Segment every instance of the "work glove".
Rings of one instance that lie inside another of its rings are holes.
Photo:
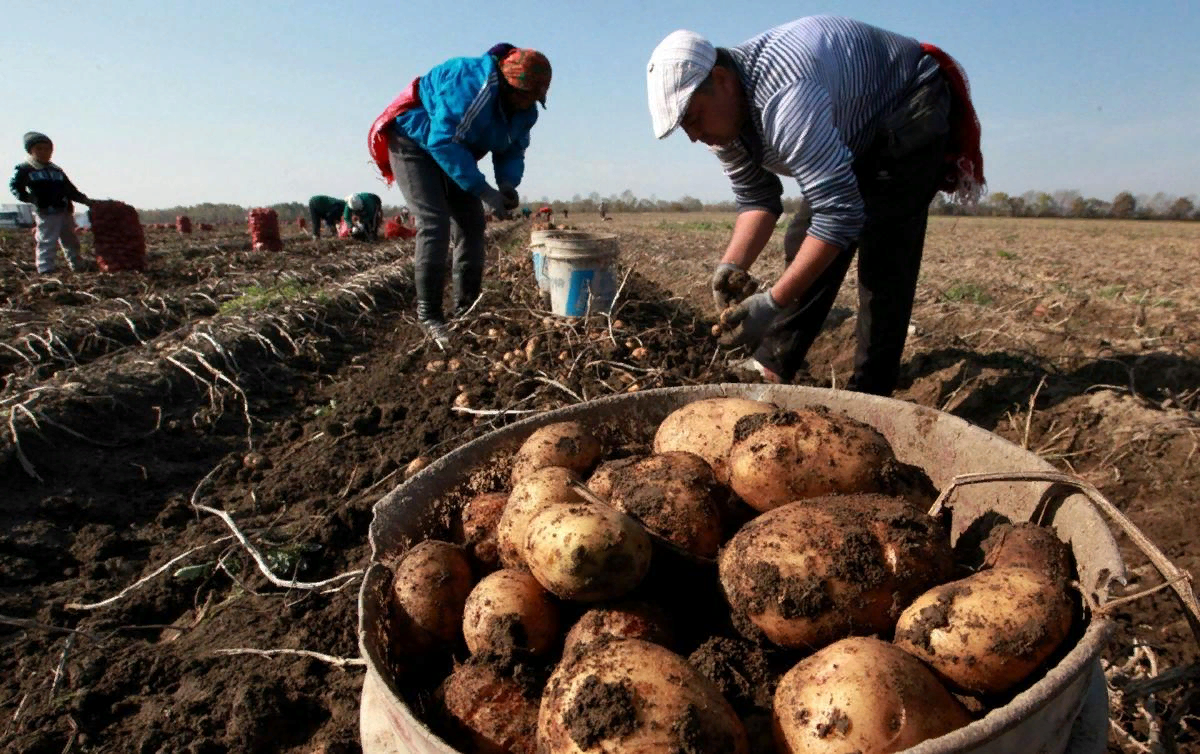
[[[750,296],[728,312],[721,315],[721,327],[727,331],[720,339],[721,344],[727,346],[746,346],[752,349],[756,348],[768,334],[777,316],[784,312],[784,308],[775,302],[768,290]]]
[[[509,184],[500,184],[499,190],[505,201],[504,205],[506,209],[513,210],[517,208],[520,204],[519,194],[515,188]]]
[[[733,263],[720,263],[716,269],[711,280],[711,286],[714,302],[718,312],[721,312],[752,294],[757,290],[758,282],[754,279],[743,269]]]
[[[486,186],[480,194],[480,198],[486,208],[494,214],[496,218],[502,220],[509,219],[510,215],[508,208],[506,206],[506,200],[503,194],[490,186]]]

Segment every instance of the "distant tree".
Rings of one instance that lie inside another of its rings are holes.
[[[1173,203],[1168,212],[1169,219],[1178,220],[1184,220],[1191,219],[1196,210],[1195,204],[1188,197],[1180,197]]]
[[[1090,197],[1086,201],[1085,217],[1092,218],[1103,218],[1111,216],[1111,204],[1098,198]]]
[[[1076,196],[1070,203],[1064,213],[1065,216],[1076,218],[1081,218],[1088,217],[1088,201],[1081,196]]]
[[[1007,216],[1011,215],[1010,197],[1006,192],[991,192],[986,201],[981,207],[982,213],[994,216]]]
[[[1136,212],[1137,204],[1133,195],[1129,191],[1118,193],[1114,198],[1110,210],[1110,216],[1114,218],[1125,219],[1132,218]]]
[[[1022,217],[1027,216],[1026,200],[1022,197],[1011,197],[1009,200],[1010,212],[1010,216],[1015,217]]]
[[[1058,190],[1053,193],[1053,199],[1058,215],[1067,217],[1074,216],[1072,210],[1076,206],[1076,202],[1081,202],[1082,198],[1081,193],[1076,190]]]

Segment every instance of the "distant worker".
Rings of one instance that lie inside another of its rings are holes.
[[[28,155],[27,160],[17,165],[9,185],[12,193],[19,201],[34,204],[36,256],[36,265],[38,274],[52,274],[56,268],[57,247],[61,245],[69,268],[73,271],[80,268],[81,262],[79,257],[80,243],[76,235],[72,201],[89,206],[90,200],[76,188],[61,168],[51,161],[53,144],[49,137],[39,132],[29,132],[24,135],[24,148]]]
[[[327,226],[335,238],[337,233],[337,224],[342,218],[346,204],[342,199],[324,195],[314,195],[308,202],[313,238],[320,238],[322,221]]]
[[[692,31],[674,31],[654,49],[647,66],[648,101],[655,137],[662,139],[681,126],[691,140],[703,142],[716,154],[731,181],[738,212],[731,238],[710,282],[715,303],[736,327],[728,341],[753,349],[754,357],[744,364],[772,382],[792,382],[823,325],[856,252],[859,301],[854,371],[846,387],[861,392],[890,396],[896,386],[921,262],[929,205],[939,190],[977,199],[984,182],[979,127],[961,68],[939,48],[860,22],[836,16],[814,16],[780,25],[735,47],[719,48]],[[798,214],[784,240],[786,269],[773,285],[740,301],[743,289],[738,284],[766,246],[782,213],[780,175],[795,178],[809,210]]]
[[[569,214],[569,208],[564,207],[562,211],[564,221],[568,220]]]
[[[524,207],[521,211],[523,217],[527,220],[531,217],[532,213],[532,209],[529,207]]]
[[[360,240],[366,240],[373,241],[378,240],[378,234],[383,220],[382,201],[378,195],[366,192],[361,192],[347,196],[342,218],[346,225],[351,231],[352,236]]]
[[[607,218],[608,210],[608,206],[607,202],[602,200],[599,204],[599,213],[602,220]]]
[[[481,293],[485,256],[485,209],[503,220],[521,203],[516,189],[522,181],[531,130],[538,118],[537,103],[544,106],[551,78],[551,65],[543,53],[499,43],[482,56],[452,58],[417,79],[375,120],[368,137],[371,154],[388,184],[394,179],[417,221],[415,265],[418,322],[442,349],[449,347],[449,333],[442,304],[452,224],[459,232],[453,247],[454,315],[466,313]],[[497,188],[490,186],[476,163],[490,151]]]
[[[553,210],[550,206],[544,205],[537,212],[539,221],[544,221],[548,223],[552,221]]]

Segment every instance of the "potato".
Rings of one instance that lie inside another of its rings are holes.
[[[578,475],[568,469],[560,467],[549,467],[535,471],[514,486],[497,527],[497,544],[501,563],[508,568],[525,567],[523,551],[526,526],[531,518],[543,508],[553,504],[582,502],[583,500],[571,486],[572,482],[580,481]]]
[[[414,633],[413,638],[422,644],[429,642],[447,644],[456,642],[463,617],[464,606],[474,584],[471,568],[466,552],[461,546],[445,542],[430,540],[420,543],[408,551],[396,568],[392,585],[394,613],[401,623],[411,627]]]
[[[466,600],[462,624],[462,631],[467,647],[473,654],[488,653],[510,654],[515,650],[527,651],[536,655],[547,654],[556,644],[559,633],[559,614],[558,607],[543,588],[528,572],[521,570],[503,569],[488,575],[477,584]]]
[[[478,662],[473,658],[460,666],[443,682],[438,694],[441,699],[444,713],[458,733],[470,744],[469,750],[481,754],[535,754],[539,705],[539,697],[536,692],[525,687],[490,663]]]
[[[499,563],[497,529],[508,499],[508,494],[501,492],[481,494],[471,499],[463,508],[461,519],[463,541],[466,548],[480,564],[488,568],[496,568]]]
[[[935,520],[901,499],[878,495],[847,495],[799,501],[771,510],[750,521],[728,542],[719,559],[719,579],[740,629],[746,620],[772,642],[783,647],[814,650],[845,637],[890,632],[904,607],[920,593],[949,577],[952,562],[948,536]]]
[[[1042,573],[1057,581],[1067,581],[1071,579],[1072,573],[1070,548],[1052,529],[1027,522],[1015,524],[1002,524],[994,527],[982,544],[985,568],[1025,567]]]
[[[771,403],[740,398],[714,398],[695,401],[675,410],[659,425],[653,441],[653,452],[659,454],[675,451],[685,451],[698,455],[710,465],[718,481],[724,485],[729,482],[728,457],[733,441],[735,423],[743,417],[755,414],[770,413],[778,409]]]
[[[651,532],[699,557],[712,558],[716,556],[722,537],[720,505],[728,495],[718,484],[709,464],[700,456],[687,452],[670,452],[651,456],[614,473],[610,505],[634,518]]]
[[[564,643],[563,655],[568,656],[575,650],[603,637],[638,639],[670,647],[672,640],[672,632],[669,626],[669,618],[663,610],[651,604],[642,602],[630,602],[594,608],[585,612],[567,633]]]
[[[732,708],[715,687],[677,655],[659,645],[634,639],[595,642],[572,660],[561,663],[550,678],[541,701],[538,724],[538,750],[544,754],[597,754],[612,752],[687,752],[691,754],[748,754],[746,732]]]
[[[587,487],[597,495],[607,500],[611,497],[614,479],[623,474],[626,469],[647,457],[638,455],[614,460],[606,461],[600,464],[587,481]]]
[[[917,598],[901,615],[896,627],[895,644],[929,664],[944,681],[956,689],[978,693],[998,693],[1008,691],[1028,677],[1055,651],[1069,633],[1074,613],[1064,582],[1056,582],[1046,574],[1026,568],[1007,567],[981,571],[966,578],[935,587]]]
[[[542,427],[534,431],[520,447],[514,457],[511,475],[511,481],[514,486],[534,471],[547,467],[565,467],[581,475],[589,471],[602,454],[600,441],[578,422],[561,422]]]
[[[912,656],[887,643],[873,638],[853,637],[832,644],[796,665],[781,679],[774,698],[775,737],[779,754],[828,754],[854,751],[874,754],[904,750],[968,724],[971,716],[926,667]]]
[[[590,503],[552,505],[539,511],[527,524],[524,551],[525,559],[534,576],[546,589],[560,598],[579,601],[596,601],[617,598],[634,589],[643,579],[650,565],[651,545],[647,532],[631,518],[608,506]]]
[[[895,461],[894,454],[886,439],[870,426],[821,406],[812,406],[801,410],[752,415],[739,420],[735,428],[733,444],[728,457],[730,485],[740,497],[757,510],[766,511],[796,500],[834,494],[881,492],[885,490],[880,476],[886,462]]]

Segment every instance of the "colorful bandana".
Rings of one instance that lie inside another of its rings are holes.
[[[551,78],[551,66],[546,56],[536,50],[518,48],[510,51],[499,63],[500,71],[507,82],[516,89],[536,94],[539,102],[544,105]]]

